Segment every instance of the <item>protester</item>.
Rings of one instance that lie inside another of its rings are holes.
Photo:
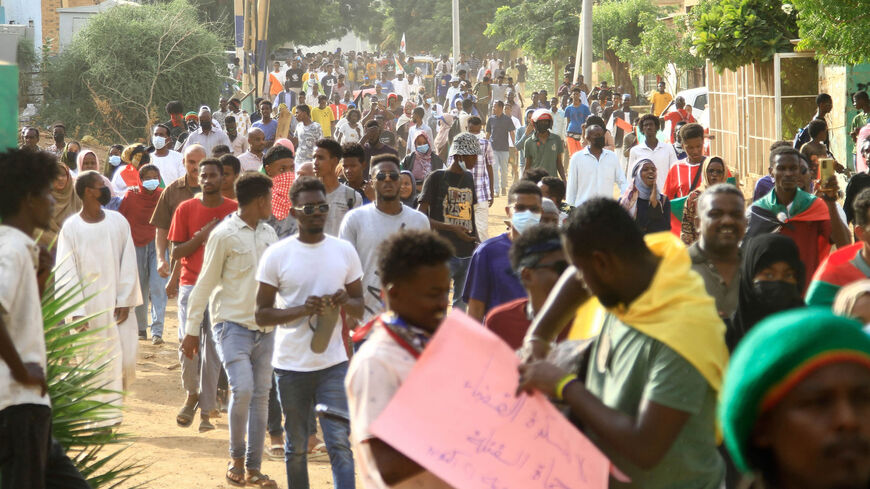
[[[68,167],[62,163],[58,163],[58,176],[51,186],[51,193],[54,200],[54,205],[52,215],[46,227],[38,231],[38,244],[51,250],[53,256],[56,249],[56,238],[61,226],[66,219],[81,210],[81,201],[75,193],[74,183],[74,179]]]
[[[468,315],[482,323],[487,313],[497,306],[524,296],[525,292],[517,277],[512,270],[508,256],[513,241],[530,228],[541,221],[542,207],[542,197],[540,188],[531,181],[520,181],[513,185],[508,194],[508,204],[505,210],[510,223],[510,231],[482,242],[473,253],[469,266],[462,297],[467,306]]]
[[[587,366],[584,361],[577,367],[586,369],[585,379],[539,359],[520,367],[520,390],[536,389],[566,404],[573,419],[630,479],[635,487],[668,487],[719,488],[726,468],[717,451],[715,416],[716,398],[721,386],[728,355],[724,340],[724,327],[698,275],[690,269],[690,260],[679,240],[668,232],[644,237],[629,214],[613,200],[596,197],[571,213],[563,232],[564,252],[574,267],[560,279],[525,337],[533,359],[543,358],[549,345],[580,305],[593,293],[604,309],[600,332],[592,345]]]
[[[482,135],[482,121],[478,116],[473,116],[468,119],[468,132],[477,137],[479,142],[480,150],[477,162],[470,170],[474,178],[476,199],[481,204],[474,207],[474,218],[479,240],[482,242],[488,239],[489,208],[493,205],[495,196],[494,187],[494,177],[493,164],[495,159],[491,142]]]
[[[657,85],[657,91],[653,93],[651,99],[652,103],[651,110],[651,114],[655,116],[661,116],[667,107],[673,99],[673,96],[669,93],[665,91],[666,85],[664,81],[660,81]]]
[[[122,398],[120,394],[135,378],[137,327],[135,317],[130,315],[131,309],[142,304],[142,299],[137,271],[136,253],[129,223],[120,213],[103,209],[112,196],[100,173],[93,171],[85,171],[76,178],[75,190],[82,203],[82,210],[65,221],[58,235],[57,254],[59,258],[55,268],[56,286],[60,294],[72,292],[76,306],[67,316],[74,322],[88,317],[86,328],[94,331],[83,348],[86,358],[108,363],[106,368],[97,374],[95,382],[107,391],[94,395],[93,400],[106,403],[117,409],[106,422],[110,425],[121,423]]]
[[[295,162],[294,161],[294,153],[289,149],[280,145],[270,147],[264,156],[263,161],[262,172],[273,179],[285,173],[294,171]]]
[[[729,349],[733,351],[743,337],[761,320],[775,313],[804,305],[801,294],[805,271],[796,243],[788,236],[779,234],[765,234],[750,240],[743,251],[741,267],[738,306],[726,336]]]
[[[191,133],[184,142],[182,149],[186,149],[193,145],[199,145],[204,148],[208,156],[212,156],[214,147],[222,144],[229,147],[232,144],[225,132],[219,128],[214,126],[212,122],[212,115],[208,107],[202,107],[198,113],[199,127]]]
[[[536,168],[543,168],[550,176],[558,176],[565,181],[565,172],[562,163],[564,148],[562,140],[558,135],[552,133],[553,117],[551,112],[546,109],[538,109],[533,112],[531,119],[534,124],[535,136],[527,139],[523,145],[523,150],[525,159],[523,169]]]
[[[122,160],[125,164],[121,170],[115,173],[112,181],[112,185],[115,193],[121,195],[130,187],[138,187],[142,184],[140,177],[138,168],[142,165],[150,163],[150,155],[147,148],[141,144],[134,144],[126,147],[122,153]]]
[[[238,157],[248,151],[249,145],[247,136],[240,134],[238,131],[237,119],[234,115],[228,114],[225,119],[224,126],[227,135],[231,142],[231,146],[232,154]]]
[[[633,169],[639,160],[647,159],[653,161],[655,165],[657,174],[656,182],[659,189],[665,189],[666,180],[671,167],[677,163],[676,154],[672,145],[662,142],[657,139],[657,133],[660,128],[659,118],[651,114],[647,114],[638,119],[638,127],[646,140],[630,149],[628,167]]]
[[[692,114],[687,109],[686,102],[683,96],[678,95],[674,100],[675,110],[661,116],[664,123],[671,122],[671,129],[670,140],[672,143],[676,141],[677,127],[680,123],[687,124],[696,123],[696,121]]]
[[[824,136],[825,145],[828,146],[827,125],[825,118],[833,110],[833,101],[831,96],[826,93],[820,93],[816,98],[817,111],[810,122],[817,121],[825,123],[825,138]],[[811,141],[812,137],[810,133],[809,123],[797,132],[792,145],[794,149],[799,150],[805,144]]]
[[[682,146],[688,156],[684,159],[678,160],[668,171],[662,192],[671,200],[687,196],[702,185],[704,173],[700,169],[707,159],[704,155],[704,129],[700,124],[692,123],[683,126],[679,133]]]
[[[152,133],[152,144],[155,150],[149,156],[150,163],[157,167],[159,171],[162,184],[161,187],[164,188],[176,180],[185,175],[185,170],[182,154],[169,148],[171,129],[164,124],[158,124],[154,126]]]
[[[392,235],[400,231],[413,229],[430,230],[429,220],[426,215],[403,205],[400,199],[400,171],[398,158],[391,155],[379,155],[374,158],[371,164],[371,174],[376,197],[373,203],[352,210],[343,217],[338,237],[351,243],[356,251],[362,264],[365,307],[361,322],[365,323],[383,311],[381,283],[377,273],[378,247]]]
[[[836,488],[864,488],[870,486],[870,414],[866,394],[870,389],[870,336],[862,332],[860,323],[819,309],[805,309],[775,315],[758,325],[735,351],[726,373],[718,415],[726,446],[736,466],[743,472],[755,476],[753,487],[780,489],[791,487]]]
[[[325,138],[331,138],[337,120],[332,110],[328,105],[328,97],[325,95],[321,95],[317,98],[318,106],[312,109],[311,110],[311,118],[315,123],[319,124],[322,129],[324,139]]]
[[[345,118],[338,122],[336,126],[336,137],[337,141],[343,144],[354,143],[359,143],[363,137],[364,131],[360,122],[361,115],[359,110],[355,108],[352,108],[348,110]]]
[[[689,193],[684,203],[680,225],[680,237],[686,245],[690,245],[698,240],[699,234],[697,219],[698,211],[698,200],[704,190],[709,187],[726,182],[726,177],[728,170],[721,157],[714,156],[705,160],[697,174],[702,175],[700,184]]]
[[[247,140],[249,149],[238,157],[243,172],[252,171],[258,171],[261,167],[263,162],[264,152],[267,147],[264,131],[257,127],[253,127],[248,131]]]
[[[222,174],[221,193],[226,199],[236,200],[235,187],[235,183],[241,172],[241,165],[239,159],[229,153],[221,156],[219,160],[222,166]]]
[[[60,162],[66,165],[75,172],[78,168],[78,155],[81,151],[81,147],[79,143],[75,141],[69,141],[64,148],[59,157],[59,162]]]
[[[338,236],[342,220],[350,210],[362,205],[362,197],[355,190],[340,182],[337,175],[336,170],[343,153],[341,145],[331,139],[321,139],[317,141],[314,156],[316,174],[326,189],[326,197],[329,207],[326,218],[324,232],[331,236]]]
[[[65,142],[66,128],[64,124],[60,122],[57,122],[52,125],[52,133],[54,144],[53,144],[44,150],[59,157],[65,148]]]
[[[435,151],[436,148],[432,145],[432,140],[429,134],[425,132],[420,132],[414,137],[413,144],[413,151],[402,159],[401,164],[401,170],[411,172],[416,183],[416,191],[422,190],[422,185],[428,175],[434,171],[442,169],[444,165],[443,161]]]
[[[221,196],[222,166],[218,159],[203,159],[199,164],[199,185],[202,193],[179,204],[174,212],[167,237],[172,244],[170,256],[173,262],[179,261],[180,277],[175,272],[169,279],[167,289],[177,290],[179,323],[178,331],[179,343],[184,340],[189,317],[198,319],[205,309],[205,304],[196,304],[202,308],[194,313],[189,306],[190,295],[200,274],[203,263],[205,245],[211,233],[219,222],[238,208],[237,202]],[[206,432],[215,428],[210,420],[217,401],[217,385],[221,367],[211,333],[209,316],[202,316],[203,332],[200,354],[189,357],[179,350],[183,386],[187,393],[187,398],[176,419],[180,427],[191,426],[196,407],[201,410],[199,432]]]
[[[853,204],[855,224],[854,231],[857,238],[856,243],[839,249],[824,258],[813,276],[806,294],[806,305],[819,305],[830,306],[840,288],[857,281],[870,278],[870,233],[867,228],[870,223],[870,190],[865,189],[858,195]]]
[[[38,128],[30,126],[24,128],[23,133],[23,137],[24,143],[21,147],[21,149],[25,149],[33,151],[39,151],[42,149],[38,146],[40,135]]]
[[[295,180],[289,197],[293,204],[292,213],[299,222],[299,233],[283,240],[268,248],[259,263],[257,273],[258,286],[255,318],[258,326],[285,326],[277,328],[272,360],[285,422],[285,460],[288,487],[308,487],[307,446],[311,428],[308,423],[313,403],[324,403],[334,409],[347,410],[347,399],[342,386],[347,373],[348,357],[342,339],[338,307],[349,317],[359,319],[364,311],[361,262],[351,244],[324,233],[329,206],[324,184],[315,178],[303,177]],[[352,489],[354,485],[354,464],[350,447],[348,422],[322,417],[321,424],[333,474],[333,483],[336,489]],[[318,340],[318,351],[311,349],[314,338]]]
[[[659,192],[657,181],[657,167],[651,159],[643,159],[636,163],[631,174],[632,179],[626,191],[620,199],[620,203],[634,219],[644,234],[671,230],[671,212],[669,199]]]
[[[127,220],[129,224],[135,248],[139,283],[143,303],[134,309],[138,327],[139,339],[147,339],[147,330],[150,326],[153,345],[159,345],[163,343],[162,339],[167,298],[165,288],[167,280],[158,273],[157,257],[155,243],[156,227],[150,223],[161,194],[159,169],[154,164],[146,164],[139,167],[141,186],[128,188],[118,210]],[[150,311],[151,319],[150,325],[147,318]]]
[[[831,308],[834,313],[839,315],[858,319],[864,326],[864,331],[870,334],[870,328],[866,325],[870,324],[870,287],[870,280],[862,279],[843,287],[838,291]]]
[[[419,197],[419,211],[428,216],[431,228],[450,241],[456,254],[450,260],[450,273],[453,284],[453,307],[465,310],[465,304],[461,299],[472,254],[479,240],[474,217],[475,208],[478,204],[474,178],[469,170],[476,165],[480,148],[480,143],[475,135],[468,133],[460,133],[454,140],[450,150],[452,161],[446,169],[433,171],[426,179]]]
[[[448,263],[455,253],[448,242],[436,234],[420,230],[409,230],[394,234],[381,244],[377,268],[386,310],[375,319],[371,335],[352,359],[345,381],[350,417],[351,439],[356,455],[363,487],[374,489],[385,489],[401,484],[409,484],[414,487],[445,488],[450,486],[385,442],[371,434],[370,426],[379,417],[408,375],[446,314],[450,289],[450,269]]]
[[[510,156],[510,148],[513,142],[514,134],[516,127],[511,116],[504,113],[505,105],[503,100],[497,100],[493,105],[493,115],[487,120],[486,127],[486,132],[491,141],[491,145],[495,159],[493,167],[494,180],[493,186],[496,191],[496,195],[504,195],[508,187],[508,164]]]
[[[259,327],[255,320],[256,281],[255,276],[259,260],[267,248],[278,240],[274,230],[263,221],[271,215],[271,179],[260,174],[248,172],[235,183],[239,207],[212,230],[206,243],[201,271],[188,299],[188,315],[181,350],[189,360],[200,352],[201,324],[208,325],[203,316],[207,305],[216,349],[227,375],[231,394],[229,406],[230,462],[225,477],[234,486],[244,482],[261,487],[278,487],[268,477],[260,472],[267,421],[267,406],[271,380],[271,360],[274,343],[274,327]]]
[[[0,465],[0,482],[5,487],[39,489],[55,487],[86,489],[90,487],[52,434],[52,412],[46,377],[47,364],[45,335],[41,305],[42,295],[51,270],[51,259],[44,247],[38,247],[32,238],[37,228],[47,229],[55,212],[51,195],[53,183],[66,168],[59,167],[53,154],[10,149],[0,154],[0,256],[0,334],[0,451],[3,455]]]
[[[587,124],[585,128],[585,138],[589,143],[587,147],[574,153],[569,163],[566,197],[568,205],[575,207],[594,197],[605,197],[612,198],[614,194],[614,184],[618,187],[620,195],[624,193],[628,186],[625,175],[614,152],[605,148],[604,127],[596,124]]]

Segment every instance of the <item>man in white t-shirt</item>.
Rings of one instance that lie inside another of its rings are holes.
[[[347,410],[347,399],[342,386],[347,372],[348,356],[343,342],[339,314],[341,308],[347,317],[359,319],[363,312],[362,268],[358,255],[350,243],[323,233],[329,208],[323,183],[313,177],[300,177],[290,189],[291,213],[299,222],[299,233],[284,239],[268,248],[261,259],[257,274],[259,284],[255,317],[258,326],[277,326],[272,364],[275,370],[278,392],[285,420],[285,462],[289,487],[308,487],[307,453],[310,430],[308,421],[313,404],[325,404],[337,410]],[[350,447],[348,422],[323,417],[321,425],[332,468],[335,489],[353,489],[355,481],[353,456]]]
[[[338,237],[351,243],[358,253],[364,270],[365,308],[362,320],[363,324],[383,310],[380,279],[377,274],[378,246],[395,233],[407,229],[421,229],[426,230],[430,228],[428,216],[402,204],[399,194],[400,185],[399,178],[401,170],[399,159],[393,155],[386,154],[373,157],[371,163],[371,180],[374,184],[375,202],[350,211],[343,219]]]
[[[342,220],[349,211],[362,205],[362,197],[356,190],[339,182],[336,168],[343,155],[342,148],[334,139],[324,139],[317,140],[314,154],[315,174],[325,186],[326,192],[326,198],[329,208],[326,219],[324,232],[331,236],[338,236]]]
[[[182,154],[176,151],[170,149],[170,130],[168,126],[162,123],[155,125],[152,134],[152,144],[156,150],[150,156],[151,163],[155,165],[159,169],[161,178],[165,187],[186,174],[186,170],[184,166]]]
[[[430,231],[412,230],[394,234],[383,245],[377,268],[384,293],[387,311],[377,316],[373,323],[370,337],[353,357],[345,382],[349,409],[353,450],[357,458],[362,486],[368,489],[385,489],[398,486],[431,489],[450,488],[448,484],[431,473],[370,432],[370,426],[384,410],[414,366],[418,358],[446,315],[450,285],[450,273],[448,263],[454,254],[453,247],[445,239]]]
[[[4,197],[0,207],[0,298],[0,413],[0,477],[3,487],[37,489],[60,487],[76,489],[89,488],[61,447],[51,436],[52,412],[45,375],[46,363],[46,346],[40,296],[51,271],[51,257],[45,248],[40,248],[31,237],[37,229],[48,229],[54,213],[54,200],[51,193],[53,183],[60,173],[54,155],[26,150],[12,149],[0,154],[0,192]]]

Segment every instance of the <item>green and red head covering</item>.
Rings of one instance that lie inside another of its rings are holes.
[[[719,404],[718,418],[727,448],[738,468],[745,473],[757,469],[748,458],[751,435],[760,416],[778,404],[786,394],[813,372],[825,366],[838,363],[858,363],[870,369],[870,336],[863,332],[859,323],[854,320],[834,315],[828,308],[803,308],[780,313],[766,319],[753,328],[736,349],[727,370]]]

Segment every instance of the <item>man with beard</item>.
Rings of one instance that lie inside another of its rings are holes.
[[[630,479],[636,488],[719,488],[725,474],[725,466],[717,450],[715,407],[728,357],[724,336],[724,325],[717,315],[713,299],[707,295],[700,277],[694,271],[680,239],[667,232],[643,236],[627,211],[610,198],[595,198],[578,207],[569,217],[563,231],[563,247],[573,267],[563,275],[533,323],[525,342],[532,358],[542,358],[557,334],[592,293],[600,303],[600,308],[593,313],[600,330],[591,347],[584,379],[542,360],[520,365],[520,391],[534,388],[567,404],[572,418]]]
[[[199,123],[199,128],[190,134],[184,143],[183,149],[196,144],[200,145],[205,148],[208,156],[212,156],[214,147],[221,145],[231,146],[232,144],[225,132],[218,128],[213,126],[212,121],[212,115],[210,111],[207,107],[202,107],[198,115]]]

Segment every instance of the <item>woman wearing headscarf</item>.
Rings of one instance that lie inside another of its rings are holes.
[[[688,246],[698,240],[699,234],[695,224],[697,213],[697,203],[700,196],[706,188],[719,183],[724,183],[726,180],[727,170],[723,158],[714,156],[706,159],[702,164],[701,173],[701,181],[697,188],[689,193],[686,198],[682,216],[680,235],[681,240]]]
[[[845,286],[838,291],[832,306],[832,310],[835,314],[860,320],[865,326],[865,331],[870,332],[870,279],[865,279],[857,281]]]
[[[437,135],[435,139],[435,150],[442,161],[448,156],[449,145],[450,141],[449,134],[456,116],[446,112],[438,118],[438,128]]]
[[[38,242],[50,249],[54,248],[56,237],[64,221],[70,216],[80,211],[82,203],[75,192],[74,178],[69,168],[64,163],[59,163],[61,171],[51,190],[55,202],[53,215],[48,228],[43,230]]]
[[[138,170],[140,166],[150,163],[150,157],[147,148],[141,144],[135,144],[127,146],[122,152],[121,159],[125,166],[115,173],[112,179],[112,184],[118,193],[122,194],[130,187],[138,187],[142,185]]]
[[[413,175],[417,186],[416,189],[418,192],[422,190],[422,184],[426,177],[432,172],[443,168],[443,161],[435,152],[428,133],[422,131],[418,131],[413,142],[414,151],[407,155],[401,162],[401,170],[410,171]]]
[[[73,176],[81,169],[78,166],[78,156],[81,151],[81,147],[79,143],[75,141],[69,141],[65,146],[60,156],[59,161],[66,166],[72,172]]]
[[[403,204],[414,209],[416,209],[418,203],[417,200],[418,193],[416,180],[412,172],[407,170],[402,170],[400,174],[400,188],[399,195]]]
[[[726,343],[731,351],[756,323],[775,313],[798,307],[804,306],[801,292],[805,271],[797,246],[791,238],[781,234],[771,233],[754,237],[744,246],[739,287],[738,306],[733,318],[726,332]]]
[[[657,173],[655,165],[650,159],[644,159],[637,162],[632,171],[632,180],[626,192],[620,200],[621,205],[625,208],[634,219],[644,234],[666,231],[670,231],[670,202],[658,189],[656,183]]]

